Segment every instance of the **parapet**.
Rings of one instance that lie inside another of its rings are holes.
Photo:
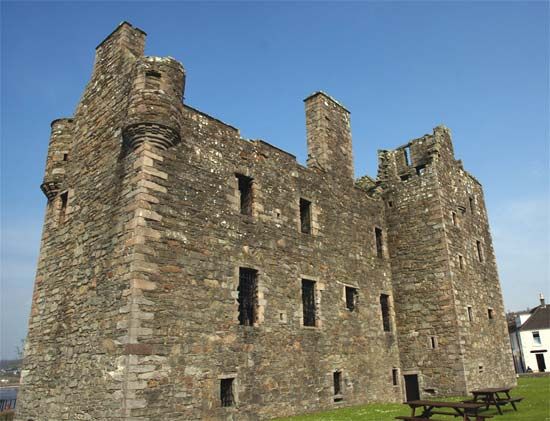
[[[441,159],[442,157],[454,159],[450,130],[446,127],[441,125],[434,128],[432,134],[427,134],[393,150],[378,150],[378,179],[382,181],[395,180],[405,181],[415,175],[421,175],[434,162]]]

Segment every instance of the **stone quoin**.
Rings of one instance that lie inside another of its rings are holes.
[[[244,140],[237,129],[183,103],[186,70],[175,59],[144,56],[145,33],[124,21],[97,48],[93,73],[73,116],[53,121],[42,191],[48,200],[34,290],[16,420],[22,421],[85,420],[255,420],[377,401],[400,402],[407,398],[463,394],[478,387],[516,384],[495,258],[481,185],[454,156],[450,132],[443,126],[392,151],[379,151],[378,178],[354,178],[349,111],[325,93],[317,92],[305,99],[308,154],[307,166],[299,165],[294,156],[261,140]]]

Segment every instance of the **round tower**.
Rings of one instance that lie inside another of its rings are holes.
[[[123,130],[124,141],[127,146],[133,149],[146,142],[162,149],[166,149],[180,142],[180,121],[185,80],[185,72],[183,66],[173,58],[143,57],[136,64],[135,76],[130,97],[127,117]]]
[[[70,158],[69,153],[72,143],[73,119],[69,118],[62,118],[52,121],[51,126],[51,131],[45,173],[41,189],[49,200],[55,197],[59,192],[65,177],[66,165]]]

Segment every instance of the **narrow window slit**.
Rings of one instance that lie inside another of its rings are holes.
[[[383,257],[383,233],[381,228],[375,227],[375,233],[376,251],[378,259]]]
[[[479,262],[483,262],[483,252],[481,243],[478,239],[476,242],[477,253]]]
[[[334,402],[338,402],[343,400],[342,393],[342,372],[340,371],[334,371],[333,374],[333,378],[334,398]]]
[[[316,326],[316,314],[315,291],[315,282],[310,280],[302,279],[302,293],[303,315],[303,326]]]
[[[384,294],[380,294],[380,302],[383,324],[383,330],[386,332],[390,332],[391,330],[390,314],[389,307],[389,295]]]
[[[494,318],[494,310],[490,308],[489,307],[487,311],[488,319],[491,320]]]
[[[59,223],[62,224],[65,222],[66,218],[68,202],[68,192],[63,192],[65,193],[60,194],[60,202],[59,219]]]
[[[311,234],[311,202],[306,199],[300,198],[300,229],[302,233]]]
[[[394,368],[392,370],[392,382],[393,386],[397,386],[398,384],[398,369]]]
[[[239,268],[239,275],[238,297],[239,309],[239,325],[252,326],[257,322],[257,270],[245,268]]]
[[[353,311],[356,309],[358,292],[357,288],[346,286],[345,289],[345,293],[346,307],[349,311]]]
[[[249,177],[245,176],[241,174],[235,174],[238,181],[238,185],[240,204],[240,210],[241,214],[252,216],[253,191],[252,187],[253,185],[253,179]]]
[[[473,321],[473,311],[471,306],[468,306],[467,309],[468,321],[471,322]]]

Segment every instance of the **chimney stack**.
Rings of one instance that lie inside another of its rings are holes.
[[[545,299],[543,294],[542,292],[540,293],[539,294],[540,305],[543,306],[545,305]]]

